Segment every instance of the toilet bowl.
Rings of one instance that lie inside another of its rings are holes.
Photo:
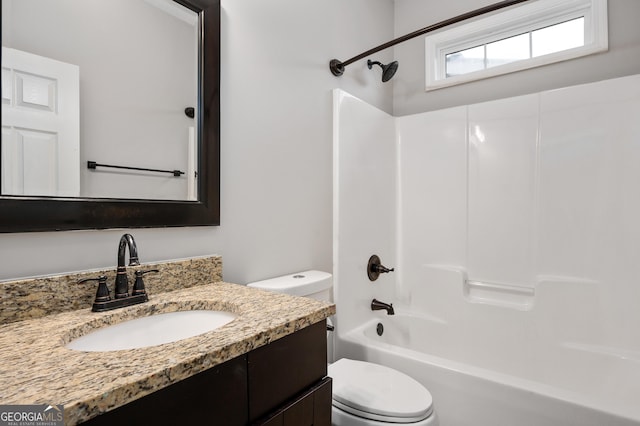
[[[407,375],[394,369],[374,363],[343,358],[328,365],[328,374],[333,380],[332,411],[332,426],[380,426],[398,424],[417,426],[438,426],[437,416],[433,408],[432,396],[427,389],[414,379]],[[251,283],[246,286],[277,292],[312,298],[317,300],[330,301],[332,282],[331,274],[324,272],[312,270]],[[328,332],[328,360],[333,360],[332,345],[332,338]]]
[[[432,396],[425,387],[409,376],[391,368],[373,363],[343,358],[328,366],[328,375],[333,378],[332,423],[337,426],[395,424],[405,424],[423,426],[431,426],[436,425],[436,417],[433,411]]]

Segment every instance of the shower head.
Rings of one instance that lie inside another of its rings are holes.
[[[398,68],[398,62],[394,61],[386,65],[385,65],[378,61],[374,61],[368,60],[367,65],[369,69],[372,69],[372,66],[375,64],[379,65],[382,69],[382,82],[386,82],[390,80],[395,74]]]

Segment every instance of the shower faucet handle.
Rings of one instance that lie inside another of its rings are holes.
[[[386,273],[393,272],[394,270],[394,268],[386,268],[385,266],[381,265],[373,265],[374,270],[378,272],[379,273]]]
[[[375,281],[381,273],[386,273],[393,272],[395,268],[388,268],[382,265],[380,259],[377,255],[372,255],[368,262],[367,269],[367,273],[368,277],[371,281]]]

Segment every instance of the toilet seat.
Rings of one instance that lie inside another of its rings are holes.
[[[426,419],[432,414],[433,408],[432,396],[427,389],[414,379],[398,371],[385,366],[367,362],[352,360],[343,358],[330,365],[328,369],[328,375],[333,378],[333,406],[354,415],[368,419],[392,423],[413,423]]]

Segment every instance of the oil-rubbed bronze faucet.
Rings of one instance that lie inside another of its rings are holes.
[[[92,308],[93,312],[101,312],[141,303],[148,301],[148,297],[143,282],[143,275],[152,272],[160,272],[156,269],[135,272],[136,279],[133,288],[133,294],[129,296],[129,286],[125,263],[125,254],[127,247],[129,251],[129,266],[135,266],[140,265],[136,244],[132,235],[128,234],[124,234],[120,240],[118,248],[117,267],[115,283],[115,290],[114,299],[111,299],[110,293],[106,283],[107,278],[103,275],[96,278],[87,278],[79,281],[79,283],[89,281],[98,281],[98,288]]]
[[[395,314],[394,309],[392,304],[388,304],[377,300],[378,299],[373,299],[371,303],[371,309],[372,311],[379,310],[385,310],[387,311],[387,315],[393,315]]]

